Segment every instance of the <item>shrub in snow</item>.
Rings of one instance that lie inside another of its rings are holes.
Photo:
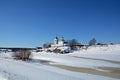
[[[99,46],[109,46],[107,44],[99,43],[96,44]]]
[[[56,48],[56,49],[53,50],[54,53],[61,53],[61,50]]]
[[[14,56],[14,60],[15,59],[28,60],[31,54],[31,51],[29,50],[16,50],[18,51],[14,51],[12,55],[13,58]]]

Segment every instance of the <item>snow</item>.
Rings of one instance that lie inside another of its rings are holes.
[[[101,76],[89,74],[81,73],[74,72],[68,71],[62,69],[50,67],[49,66],[39,65],[39,67],[36,63],[36,65],[32,63],[28,63],[20,61],[17,61],[5,59],[1,58],[3,59],[0,59],[0,64],[3,66],[0,66],[0,80],[41,80],[39,79],[46,80],[89,80],[87,79],[92,80],[97,80],[95,79],[100,80],[120,80],[118,79],[112,78]]]
[[[0,52],[0,57],[5,58],[11,58],[12,52],[6,52],[8,53],[4,52]]]
[[[0,76],[0,80],[8,80],[6,79],[1,75]]]
[[[85,54],[77,54],[79,53],[71,54],[63,54],[65,55],[59,54],[50,54],[44,53],[46,54],[42,53],[36,53],[38,54],[34,53],[33,52],[34,56],[31,58],[36,59],[45,60],[55,62],[51,64],[58,64],[70,66],[77,67],[93,68],[100,66],[109,67],[120,67],[120,65],[118,64],[114,64],[113,66],[113,63],[109,63],[105,61],[97,60],[87,59],[81,58],[77,58],[73,56],[82,57],[86,57],[87,56],[88,57],[90,55],[93,57],[89,57],[91,58],[95,58],[96,56],[101,58],[96,58],[99,59],[103,59],[110,58],[108,60],[112,59],[111,60],[117,59],[115,60],[120,61],[120,56],[116,55],[112,55],[111,57],[111,54],[109,58],[108,56],[110,55],[105,55],[107,56],[100,54],[102,55],[97,54],[90,54],[88,55],[87,53],[86,56],[85,55]],[[94,55],[94,57],[92,56]]]
[[[59,73],[51,72],[44,69],[41,69],[42,66],[39,67],[40,66],[33,65],[29,63],[22,62],[22,61],[20,62],[20,61],[8,60],[7,59],[5,60],[5,59],[0,59],[0,64],[2,65],[0,67],[1,70],[4,70],[2,71],[3,72],[3,71],[7,71],[7,73],[10,73],[10,74],[16,74],[16,75],[19,75],[18,77],[20,78],[20,80],[23,80],[23,79],[25,80],[25,79],[28,79],[28,80],[39,80],[42,79],[42,80],[50,80],[51,79],[51,80],[73,80],[74,79],[74,80],[81,80],[79,78],[75,78],[70,76],[66,76],[66,75],[58,74]],[[21,77],[19,77],[19,76],[23,76],[23,79],[21,79]],[[13,80],[19,80],[17,78]],[[7,75],[8,78],[10,75]],[[3,62],[4,62],[4,63]],[[11,80],[11,79],[10,79]]]
[[[119,77],[112,77],[104,75],[92,74],[84,72],[78,72],[73,70],[73,71],[65,69],[59,67],[55,67],[54,65],[58,65],[68,66],[76,68],[85,68],[103,72],[107,72],[107,73],[111,72],[110,70],[106,70],[98,68],[99,67],[105,67],[116,68],[120,68],[120,45],[118,44],[114,45],[104,46],[103,47],[99,46],[93,46],[88,48],[88,50],[81,50],[73,52],[74,53],[62,54],[49,53],[39,52],[40,53],[33,52],[31,56],[31,59],[35,60],[35,63],[34,61],[26,62],[12,59],[11,56],[12,52],[4,53],[0,53],[0,80],[89,80],[119,80]],[[39,61],[41,61],[42,60],[47,62],[46,65]]]
[[[120,61],[120,44],[115,44],[117,45],[111,45],[100,47],[99,46],[93,47],[89,47],[88,50],[77,51],[73,53],[75,54],[69,54],[71,55],[83,57],[94,58],[100,59],[111,60],[116,61]]]

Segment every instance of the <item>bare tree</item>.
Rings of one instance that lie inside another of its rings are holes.
[[[89,41],[89,46],[95,45],[96,43],[96,39],[94,38]]]
[[[50,43],[47,43],[43,44],[43,47],[46,48],[50,48],[51,46],[51,44]]]
[[[77,49],[76,46],[78,43],[79,42],[75,39],[70,40],[68,42],[69,47],[70,45],[71,50],[76,50]]]

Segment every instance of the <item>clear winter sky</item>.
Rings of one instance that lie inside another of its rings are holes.
[[[120,43],[120,0],[0,0],[0,47],[32,47],[41,46],[43,43],[48,42],[53,42],[53,38],[57,36],[61,38],[63,36],[66,40],[73,39],[73,38],[77,39],[80,43],[87,44],[91,38],[96,38],[97,42],[108,43],[112,43],[110,42],[116,43]]]

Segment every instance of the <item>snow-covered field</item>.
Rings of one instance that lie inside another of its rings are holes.
[[[31,55],[31,59],[33,60],[27,62],[19,61],[18,61],[11,59],[10,54],[12,53],[0,53],[0,80],[89,80],[120,80],[120,45],[118,44],[116,45],[111,45],[102,47],[98,46],[94,47],[89,47],[88,50],[83,50],[77,51],[73,53],[63,54],[45,53],[40,52],[38,53],[33,52],[33,54]]]

